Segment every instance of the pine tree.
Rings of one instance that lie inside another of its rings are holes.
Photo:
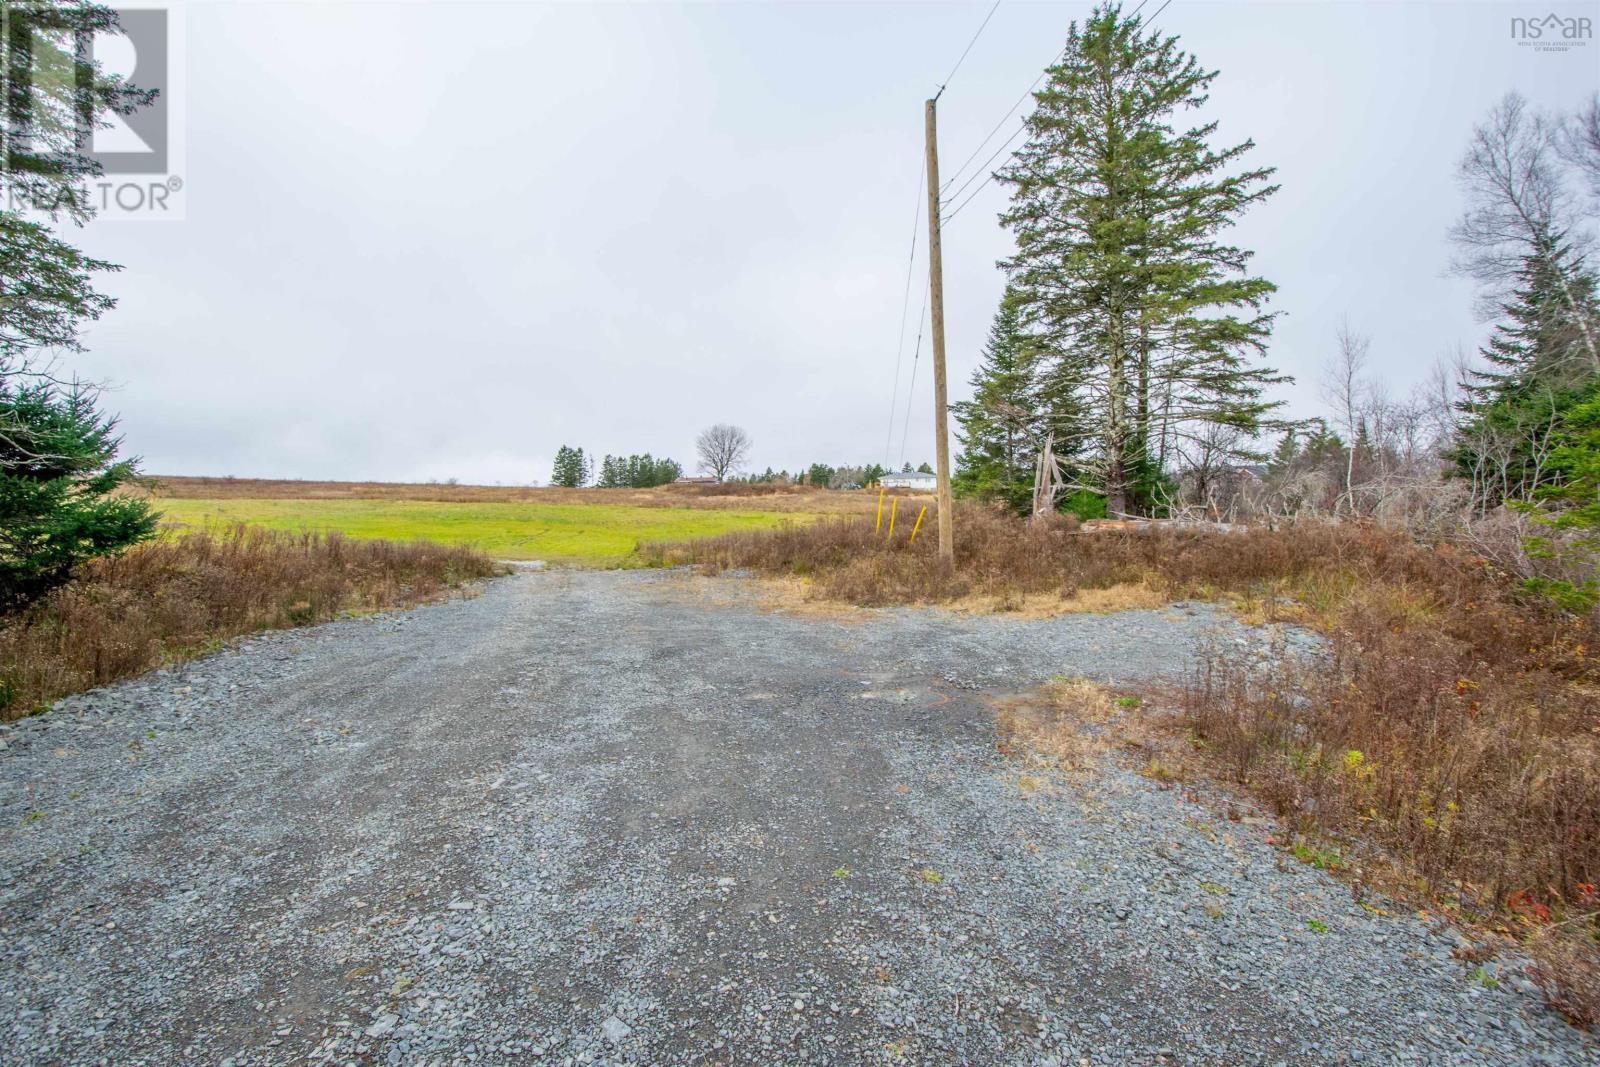
[[[1034,469],[1047,427],[1050,413],[1041,411],[1040,394],[1035,382],[1028,339],[1022,332],[1020,306],[1008,290],[993,321],[981,363],[972,376],[973,399],[951,405],[960,428],[957,435],[962,445],[951,486],[958,495],[1002,501],[1022,515],[1031,507]]]
[[[1535,590],[1549,595],[1570,611],[1589,611],[1600,602],[1600,375],[1595,376],[1584,390],[1572,393],[1550,438],[1550,480],[1535,493],[1543,508],[1536,516],[1541,523],[1562,534],[1558,538],[1529,537],[1527,546],[1536,553],[1564,561],[1569,577],[1540,579],[1527,583]]]
[[[86,560],[109,554],[154,535],[156,518],[146,501],[113,492],[136,475],[133,461],[115,459],[121,441],[115,434],[116,420],[97,411],[94,391],[77,386],[63,390],[49,384],[19,384],[0,381],[0,610],[13,610],[67,580],[75,567]]]
[[[1474,372],[1460,407],[1463,415],[1453,456],[1459,473],[1474,480],[1479,508],[1491,508],[1506,501],[1531,501],[1558,473],[1547,461],[1551,440],[1562,433],[1563,420],[1598,375],[1589,355],[1581,317],[1593,324],[1600,320],[1595,278],[1559,237],[1543,233],[1523,260],[1511,295],[1501,306],[1502,317],[1488,343],[1479,350],[1487,367]]]
[[[1268,462],[1268,470],[1270,474],[1277,475],[1292,469],[1299,454],[1299,444],[1295,427],[1285,431]]]
[[[1524,258],[1510,299],[1501,305],[1502,318],[1489,342],[1480,351],[1490,369],[1475,372],[1470,394],[1478,402],[1505,399],[1533,385],[1564,387],[1580,386],[1600,370],[1589,358],[1579,317],[1596,318],[1595,280],[1565,241],[1547,233],[1536,240],[1534,251]]]
[[[577,488],[587,484],[591,475],[590,463],[586,458],[582,449],[562,445],[557,451],[553,465],[551,484],[558,487]]]
[[[663,458],[655,462],[652,485],[656,486],[670,484],[683,475],[683,468],[681,464],[671,458]]]
[[[1072,25],[1062,59],[1053,67],[1028,122],[1029,140],[999,177],[1013,188],[1013,205],[1001,220],[1014,231],[1018,252],[1006,265],[1022,311],[1022,326],[1049,356],[1051,387],[1075,394],[1094,428],[1094,467],[1112,512],[1148,507],[1172,441],[1200,436],[1208,422],[1256,432],[1276,405],[1261,398],[1265,386],[1281,378],[1246,363],[1246,356],[1264,351],[1273,316],[1261,309],[1275,287],[1246,273],[1250,252],[1222,243],[1220,236],[1245,209],[1275,192],[1269,168],[1234,172],[1252,142],[1216,151],[1209,147],[1215,122],[1178,131],[1170,124],[1178,112],[1202,106],[1216,73],[1205,71],[1170,38],[1145,31],[1139,18],[1123,18],[1118,6],[1101,4],[1081,28]]]

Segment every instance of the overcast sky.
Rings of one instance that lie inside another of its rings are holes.
[[[126,265],[104,283],[121,305],[91,330],[80,371],[116,383],[108,399],[149,473],[543,483],[558,445],[673,456],[691,466],[695,432],[715,421],[737,422],[755,437],[754,468],[899,459],[915,322],[908,329],[892,441],[888,435],[909,241],[921,209],[922,105],[959,56],[990,4],[966,4],[188,4],[185,17],[185,222],[96,222],[76,236],[92,252]],[[1542,106],[1570,108],[1600,85],[1600,40],[1566,54],[1535,53],[1510,40],[1510,17],[1546,12],[1545,4],[1172,2],[1157,21],[1219,75],[1209,107],[1224,140],[1255,139],[1254,164],[1277,166],[1283,190],[1235,231],[1280,293],[1270,362],[1300,380],[1282,392],[1296,414],[1316,411],[1316,378],[1342,317],[1372,337],[1372,356],[1391,386],[1408,388],[1441,353],[1482,340],[1466,282],[1447,276],[1446,230],[1460,206],[1452,171],[1474,122],[1511,88]],[[1005,0],[940,100],[942,161],[950,175],[1031,83],[1090,4]],[[1004,193],[992,183],[946,230],[944,245],[952,400],[964,396],[1000,292],[1009,239],[995,221]],[[924,339],[904,458],[932,459],[931,373]],[[924,228],[912,290],[912,318],[922,296]],[[1600,5],[1556,3],[1558,14],[1600,16]]]

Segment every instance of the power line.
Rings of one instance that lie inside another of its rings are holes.
[[[1027,127],[1025,123],[987,159],[978,171],[974,172],[963,185],[946,199],[946,203],[956,199],[981,176],[984,180],[980,183],[979,189],[994,177],[991,172],[985,175],[985,171],[998,156],[1012,146],[1021,135],[1027,131]],[[942,216],[942,221],[946,222],[953,218],[956,212],[952,211],[947,215]],[[961,206],[965,206],[965,200]]]
[[[885,459],[887,464],[892,446],[893,420],[898,398],[898,382],[903,361],[903,346],[906,323],[906,312],[909,306],[909,289],[914,268],[918,225],[915,216],[902,310],[900,334],[897,344],[897,359],[889,422],[886,433]],[[1002,0],[995,0],[949,73],[939,87],[933,99],[938,100],[966,59],[998,9]],[[903,424],[902,449],[902,463],[904,458],[906,432],[909,427],[911,401],[914,397],[915,376],[920,357],[920,347],[922,335],[922,317],[926,312],[928,294],[925,288],[923,310],[919,314],[919,327],[914,353],[912,374],[909,388],[906,418]],[[927,173],[925,162],[919,176],[919,205],[922,179]]]
[[[947,189],[959,179],[966,168],[1013,115],[1021,105],[1036,89],[1048,71],[1048,66],[1027,90],[1022,94],[990,132],[957,169],[950,179],[944,183],[943,189]]]
[[[982,150],[1028,97],[1035,92],[1047,76],[1051,67],[1062,53],[1054,53],[1051,61],[1046,63],[1034,81],[1007,111],[991,131],[957,170],[956,174],[941,188],[941,193],[959,179],[970,163]],[[968,186],[964,184],[960,190],[947,199],[953,199]]]
[[[953,201],[961,195],[983,171],[1003,149],[1015,141],[1017,137],[1022,131],[1019,130],[1008,142],[988,158],[978,172],[968,177],[961,187],[944,199],[948,201]],[[991,173],[958,207],[941,217],[941,225],[946,224],[954,219],[956,215],[976,197],[989,180],[994,179]],[[992,139],[994,135],[1006,122],[1003,117],[1002,120],[958,170],[957,178],[982,148]],[[1008,114],[1016,109],[1027,96],[1035,91],[1048,72],[1048,65],[1033,84],[1009,110]],[[1153,26],[1154,21],[1170,4],[1173,0],[1165,0],[1145,22],[1145,26]],[[1129,18],[1137,14],[1148,0],[1140,0],[1139,5],[1130,13]],[[953,178],[944,186],[946,188],[957,179]]]
[[[921,211],[922,181],[926,166],[925,160],[919,170],[917,186],[917,196],[914,202],[913,226],[897,348],[897,356],[894,385],[891,397],[891,405],[886,433],[885,462],[886,466],[891,455],[893,422],[898,399],[898,382],[903,362],[903,345],[906,329],[906,317],[909,307],[909,293],[914,267]]]
[[[943,92],[958,70],[994,14],[1000,4],[1001,0],[996,0],[971,40],[948,75],[940,85],[934,99],[939,99]]]
[[[901,462],[903,468],[907,449],[907,442],[911,410],[914,399],[916,372],[919,365],[920,349],[927,309],[929,286],[925,285],[923,304],[919,316],[919,327],[916,341],[913,367],[908,392],[906,415],[903,422]]]
[[[991,172],[967,197],[960,205],[941,218],[941,226],[946,225],[950,222],[994,179],[995,175]],[[1027,131],[1027,126],[1023,125],[1012,137],[996,151],[984,165],[985,167],[1002,152],[1011,147],[1020,136]],[[954,200],[955,196],[950,197]]]

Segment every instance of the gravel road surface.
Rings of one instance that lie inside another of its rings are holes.
[[[498,579],[478,598],[251,639],[203,659],[78,697],[0,733],[0,1057],[5,1064],[1220,1064],[1600,1064],[1600,1044],[1553,1017],[1509,967],[1494,985],[1450,956],[1454,935],[1358,907],[1347,888],[1264,843],[1265,827],[1237,824],[1115,765],[1023,792],[1017,767],[997,754],[986,693],[1016,692],[1057,673],[1132,682],[1178,671],[1204,631],[1239,628],[1204,606],[1040,621],[904,610],[841,618],[771,610],[753,583],[668,572],[549,572]]]

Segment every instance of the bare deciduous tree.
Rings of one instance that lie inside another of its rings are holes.
[[[1345,436],[1346,454],[1345,488],[1341,503],[1353,508],[1354,474],[1358,439],[1364,422],[1364,407],[1371,388],[1364,375],[1371,342],[1364,336],[1353,332],[1347,322],[1341,325],[1338,336],[1338,351],[1333,361],[1325,371],[1322,385],[1323,399],[1334,411],[1338,426]]]
[[[1514,280],[1527,255],[1537,250],[1537,241],[1559,227],[1569,207],[1557,167],[1557,125],[1534,111],[1519,93],[1508,93],[1474,129],[1471,142],[1458,167],[1458,178],[1467,199],[1466,211],[1451,230],[1451,239],[1458,245],[1453,267],[1488,288],[1491,312],[1503,288]]]
[[[719,481],[723,481],[731,473],[735,472],[746,458],[752,445],[752,440],[742,428],[727,424],[717,424],[705,430],[697,437],[696,444],[701,470],[711,473]]]
[[[1508,93],[1476,129],[1459,167],[1459,178],[1469,204],[1450,234],[1458,249],[1453,264],[1456,270],[1478,281],[1482,289],[1480,302],[1487,318],[1497,315],[1504,297],[1532,256],[1551,256],[1561,241],[1571,242],[1581,262],[1585,244],[1559,164],[1572,124],[1536,113],[1518,93]],[[1600,345],[1573,289],[1569,270],[1557,270],[1566,305],[1579,331],[1582,349],[1590,364],[1600,369]]]
[[[1586,190],[1596,209],[1600,209],[1600,93],[1596,93],[1577,113],[1567,118],[1562,124],[1557,146],[1563,158],[1572,166],[1586,186]]]

